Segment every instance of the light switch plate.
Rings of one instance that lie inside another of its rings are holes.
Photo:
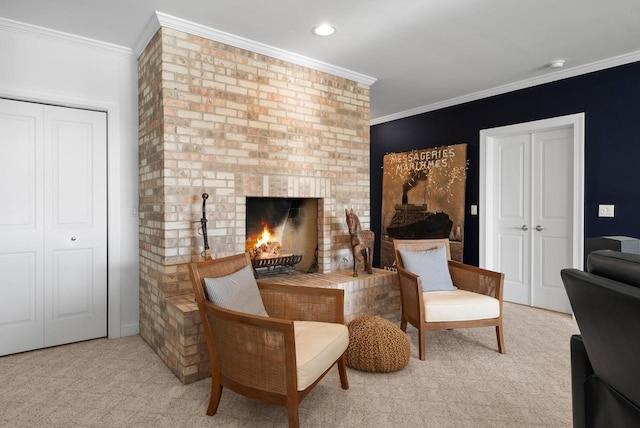
[[[598,216],[601,217],[614,217],[614,205],[606,205],[600,204],[599,207],[598,212]]]
[[[478,206],[476,205],[471,205],[470,208],[470,214],[473,215],[477,215],[478,213]]]

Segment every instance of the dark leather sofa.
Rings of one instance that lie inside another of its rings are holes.
[[[590,253],[587,260],[587,271],[564,269],[561,274],[581,334],[571,336],[571,360],[573,423],[574,427],[615,428],[640,427],[640,255],[622,253],[611,250],[601,250]]]

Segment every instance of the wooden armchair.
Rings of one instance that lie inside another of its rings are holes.
[[[265,402],[287,407],[289,427],[299,427],[298,405],[330,369],[337,362],[342,389],[348,389],[345,352],[348,345],[348,331],[344,323],[344,290],[280,285],[259,285],[260,295],[268,316],[253,315],[221,307],[208,300],[206,278],[222,278],[237,274],[251,264],[249,253],[190,264],[190,274],[210,357],[212,369],[212,380],[211,393],[207,414],[216,414],[223,387],[227,387],[239,394]]]
[[[407,322],[418,329],[419,339],[419,358],[425,361],[425,331],[463,328],[495,326],[499,352],[505,354],[502,324],[502,302],[504,274],[483,269],[450,260],[449,239],[427,239],[425,240],[394,240],[394,249],[401,299],[401,330],[406,331]],[[406,251],[411,252],[432,250],[445,246],[448,269],[452,282],[459,290],[451,291],[423,291],[423,278],[407,269],[403,263],[401,252]]]

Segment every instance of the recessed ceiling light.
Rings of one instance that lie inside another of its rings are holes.
[[[322,23],[311,30],[314,35],[323,37],[332,35],[336,32],[336,28],[330,24],[326,23]]]
[[[557,60],[552,61],[548,66],[553,69],[560,68],[561,68],[564,66],[565,60],[561,59],[557,59]]]

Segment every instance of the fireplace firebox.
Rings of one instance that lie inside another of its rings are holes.
[[[298,272],[308,273],[317,271],[318,219],[318,200],[313,198],[246,197],[246,233],[245,250],[251,254],[254,270],[257,277]]]

